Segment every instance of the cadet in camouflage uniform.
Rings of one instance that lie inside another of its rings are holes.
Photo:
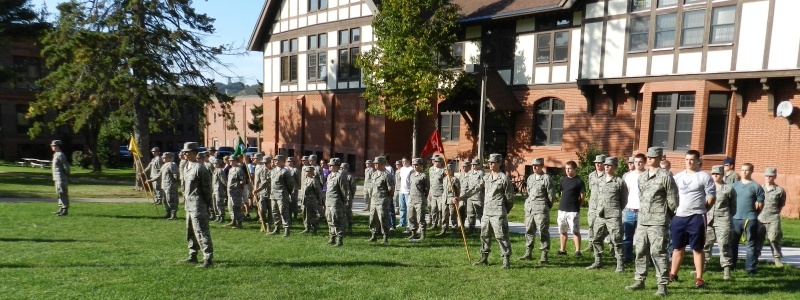
[[[272,213],[275,228],[269,234],[277,234],[279,228],[279,224],[283,224],[284,232],[283,237],[288,237],[290,232],[291,219],[290,200],[290,195],[295,188],[294,180],[288,170],[284,169],[285,163],[285,157],[282,155],[276,155],[275,160],[275,165],[270,172],[269,177],[270,196]]]
[[[519,260],[528,260],[532,259],[532,248],[533,250],[536,235],[540,235],[540,245],[541,255],[539,263],[546,263],[550,246],[549,223],[550,223],[549,212],[553,204],[555,193],[554,183],[550,175],[544,172],[544,158],[534,158],[532,162],[534,173],[527,178],[526,184],[528,196],[525,202],[525,222],[526,252]]]
[[[51,148],[54,153],[51,165],[52,172],[52,176],[58,198],[59,210],[53,214],[59,216],[68,216],[69,203],[68,186],[70,171],[70,167],[66,155],[61,150],[62,142],[59,140],[53,140],[51,143]]]
[[[464,161],[461,165],[461,169],[455,176],[459,178],[459,186],[460,184],[459,193],[460,191],[459,198],[462,192],[468,188],[469,180],[469,174],[471,166],[470,161]],[[459,226],[466,226],[467,210],[467,201],[460,201],[457,209],[459,210],[460,218]]]
[[[349,163],[342,163],[340,167],[340,171],[341,175],[344,179],[348,186],[349,193],[346,200],[347,205],[345,206],[344,211],[347,222],[347,227],[348,233],[352,233],[353,218],[352,207],[353,202],[357,186],[356,178],[348,172],[349,168]]]
[[[178,206],[179,168],[173,161],[174,157],[173,153],[168,152],[163,155],[163,165],[159,176],[161,179],[161,186],[165,195],[165,201],[164,201],[166,212],[166,218],[173,221],[176,217]]]
[[[158,147],[154,147],[150,150],[153,156],[150,162],[143,172],[148,174],[149,179],[147,182],[151,184],[152,191],[154,192],[155,204],[161,204],[163,199],[163,191],[160,186],[161,181],[159,177],[162,165],[162,160],[160,156],[160,151]]]
[[[723,160],[723,165],[724,171],[723,180],[726,184],[731,185],[736,182],[741,180],[741,176],[736,172],[735,167],[735,162],[733,158],[728,157]]]
[[[212,169],[213,171],[214,165],[212,161],[216,158],[212,156],[206,151],[207,152],[202,152],[198,153],[198,162],[202,162],[202,163],[206,168],[206,169],[210,171],[210,173]],[[174,154],[173,157],[174,159]]]
[[[409,221],[408,228],[410,231],[410,236],[407,238],[411,240],[417,238],[417,230],[419,230],[419,238],[424,240],[426,231],[425,215],[424,211],[426,206],[426,202],[428,198],[428,192],[430,188],[430,182],[427,175],[423,171],[423,162],[421,158],[414,158],[412,161],[412,165],[414,169],[409,176],[409,198],[408,217]]]
[[[597,190],[597,184],[605,178],[604,168],[603,164],[606,158],[606,155],[596,155],[594,162],[595,171],[589,174],[588,175],[588,182],[590,193],[592,196]],[[593,248],[592,244],[593,238],[593,234],[594,230],[592,229],[596,218],[596,212],[595,202],[597,202],[590,199],[595,197],[591,196],[590,195],[588,211],[587,213],[588,227],[588,236],[589,244],[584,251],[588,251]]]
[[[272,221],[270,197],[270,175],[272,162],[271,157],[258,153],[256,156],[260,163],[255,167],[254,180],[254,195],[256,199],[261,232],[269,232],[269,228]]]
[[[327,179],[327,187],[325,199],[325,213],[329,229],[329,244],[339,247],[343,245],[344,231],[347,225],[343,209],[349,203],[345,203],[349,194],[348,185],[340,174],[339,171],[340,162],[339,158],[331,158],[329,166],[330,173]]]
[[[224,174],[224,161],[221,159],[214,159],[214,167],[212,175],[213,191],[213,199],[215,207],[215,214],[217,217],[216,222],[220,223],[224,222],[225,207],[227,198],[227,179]]]
[[[481,264],[488,265],[488,256],[491,251],[491,246],[490,235],[493,231],[496,240],[500,246],[503,260],[502,268],[506,269],[510,268],[510,264],[509,259],[512,254],[512,250],[510,240],[508,234],[508,225],[507,214],[513,207],[514,186],[509,177],[500,171],[502,160],[501,154],[490,154],[489,161],[490,173],[484,175],[481,182],[477,185],[484,187],[485,199],[484,206],[485,210],[481,221],[482,225],[481,230],[481,259],[475,265]]]
[[[395,181],[392,175],[385,168],[386,162],[386,158],[382,156],[375,157],[373,170],[370,174],[371,189],[370,193],[372,196],[369,209],[369,223],[371,234],[370,242],[376,242],[378,234],[382,235],[384,244],[388,243],[388,236],[391,225],[389,212],[391,205],[391,197],[392,193],[395,188]]]
[[[786,203],[786,194],[783,188],[775,184],[775,180],[778,171],[774,168],[766,168],[764,173],[765,177],[765,184],[762,185],[765,195],[764,205],[758,216],[759,226],[758,236],[756,246],[757,253],[756,257],[760,257],[760,253],[766,238],[769,242],[774,259],[774,264],[778,267],[783,267],[781,246],[782,242],[781,215],[781,211]]]
[[[184,181],[185,181],[183,193],[185,197],[185,205],[187,225],[187,239],[189,251],[189,257],[184,261],[188,263],[194,263],[198,262],[197,255],[197,251],[203,251],[204,264],[197,266],[205,268],[212,266],[213,252],[213,245],[209,229],[208,208],[211,204],[212,198],[212,187],[211,176],[207,169],[196,161],[198,144],[194,142],[189,142],[184,145],[183,151],[187,151],[187,158],[186,169],[184,172]]]
[[[669,223],[677,208],[677,187],[673,178],[664,170],[660,168],[660,162],[663,155],[662,148],[652,147],[647,150],[647,163],[649,170],[641,174],[638,179],[640,199],[640,208],[634,240],[635,246],[635,282],[625,288],[629,290],[636,290],[643,289],[647,273],[647,258],[652,258],[658,284],[657,296],[666,296],[667,292],[668,276],[669,271],[666,258],[669,238]]]
[[[720,264],[723,269],[723,280],[731,280],[732,258],[730,240],[731,235],[732,217],[731,212],[736,212],[736,200],[735,193],[730,185],[725,183],[723,179],[724,175],[723,165],[717,165],[712,167],[711,173],[716,185],[716,199],[713,205],[707,213],[707,222],[706,237],[704,247],[706,265],[711,257],[714,243],[717,242],[720,249]]]
[[[311,155],[310,155],[308,160],[309,164],[315,168],[315,177],[323,186],[324,188],[326,185],[326,180],[323,175],[323,171],[321,166],[318,163],[317,156],[313,154]],[[324,193],[322,197],[326,197]]]
[[[370,211],[370,205],[372,189],[371,174],[376,170],[373,166],[373,160],[366,160],[365,165],[365,169],[364,184],[363,189],[364,193],[365,207],[362,211]]]
[[[292,217],[296,219],[300,211],[300,207],[298,195],[299,193],[299,188],[298,188],[301,184],[302,178],[303,176],[301,168],[298,168],[293,157],[287,157],[287,162],[290,175],[294,180],[294,186],[296,187],[292,192],[290,196],[291,202],[291,207]]]
[[[586,268],[587,270],[592,269],[597,269],[602,267],[602,257],[604,240],[607,236],[611,235],[611,243],[616,259],[617,264],[615,272],[620,273],[624,271],[624,262],[622,238],[622,212],[627,203],[627,186],[622,178],[615,176],[618,160],[613,157],[607,157],[604,162],[605,176],[599,180],[595,179],[595,189],[592,194],[593,202],[595,202],[596,216],[593,229],[594,233],[592,241],[594,252],[594,263]]]
[[[472,159],[471,164],[472,169],[466,176],[466,180],[462,181],[462,185],[461,198],[465,199],[465,204],[467,208],[467,221],[465,226],[468,226],[468,233],[473,233],[475,229],[476,220],[482,220],[485,194],[485,190],[483,182],[484,173],[479,159]]]
[[[453,234],[457,232],[455,229],[458,223],[456,210],[453,199],[459,197],[461,187],[459,178],[453,175],[457,168],[457,162],[452,162],[448,164],[446,171],[447,175],[444,180],[445,187],[441,197],[437,200],[441,209],[441,213],[442,231],[436,236],[444,236],[449,226],[453,229]]]
[[[233,155],[229,162],[231,167],[229,171],[227,179],[228,195],[228,209],[230,209],[232,221],[227,226],[235,228],[242,228],[243,215],[242,214],[243,199],[245,194],[244,185],[246,181],[246,175],[243,170],[244,169],[239,168],[239,155]]]
[[[316,235],[320,216],[318,210],[322,200],[322,188],[320,183],[314,179],[314,168],[311,166],[304,166],[303,169],[304,176],[298,194],[303,207],[302,213],[303,217],[304,229],[301,233],[305,234],[311,232]]]
[[[437,155],[432,158],[433,164],[428,171],[428,176],[430,183],[430,188],[427,199],[430,217],[428,224],[435,228],[443,224],[444,220],[440,219],[441,215],[440,212],[442,209],[438,200],[444,191],[445,171],[443,159],[442,157]],[[425,222],[424,217],[420,222]]]

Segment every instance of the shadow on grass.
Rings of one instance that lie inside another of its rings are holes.
[[[55,239],[33,238],[0,238],[0,242],[26,242],[49,243],[65,243],[82,242],[86,242],[84,241],[72,239]]]
[[[263,266],[278,267],[301,268],[318,268],[341,267],[363,267],[367,266],[382,267],[413,267],[411,265],[400,263],[381,261],[319,261],[297,262],[278,262],[270,261],[266,262],[260,261],[243,261],[229,262],[216,260],[216,262],[219,266],[230,267],[244,267]]]
[[[145,220],[164,220],[166,216],[162,216],[163,212],[158,212],[161,214],[156,216],[134,215],[118,215],[96,214],[85,214],[85,216],[92,217],[112,218],[117,219],[123,219],[134,220],[138,219]],[[184,220],[184,218],[180,218],[177,221]],[[177,220],[173,220],[171,221],[175,221]]]

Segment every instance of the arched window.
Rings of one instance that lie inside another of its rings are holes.
[[[547,98],[535,102],[534,123],[533,125],[534,133],[533,141],[534,145],[562,145],[562,140],[564,117],[564,109],[565,105],[563,101],[556,98]]]

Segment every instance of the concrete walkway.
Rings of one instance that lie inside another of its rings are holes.
[[[71,202],[115,203],[152,203],[152,199],[140,198],[71,198]],[[800,268],[800,248],[796,247],[782,247],[783,256],[782,261],[787,264]],[[49,202],[55,204],[57,199],[51,198],[0,198],[0,203]],[[357,214],[366,215],[367,213],[362,210],[365,206],[362,189],[362,186],[358,186],[355,200],[353,204],[353,212]],[[557,227],[553,226],[549,228],[551,239],[551,246],[557,250],[559,233]],[[509,231],[520,234],[524,233],[525,227],[523,223],[515,222],[509,222]],[[764,246],[760,260],[765,261],[772,261],[771,250],[768,246]],[[745,247],[740,245],[739,250],[739,259],[743,261],[746,251]],[[588,240],[588,231],[585,229],[581,229],[582,241]],[[719,256],[719,247],[714,247],[713,255]],[[572,243],[571,238],[567,243]],[[476,225],[480,228],[480,222]]]

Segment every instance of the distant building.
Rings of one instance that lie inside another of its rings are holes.
[[[246,144],[252,147],[258,147],[267,154],[278,153],[269,149],[264,150],[259,144],[260,139],[256,133],[251,130],[247,124],[253,122],[253,118],[251,109],[259,105],[263,105],[263,100],[258,96],[237,96],[231,106],[231,111],[235,128],[228,128],[225,120],[222,115],[222,111],[215,98],[213,105],[206,106],[206,111],[207,121],[204,132],[203,142],[206,147],[235,146],[240,135]]]

